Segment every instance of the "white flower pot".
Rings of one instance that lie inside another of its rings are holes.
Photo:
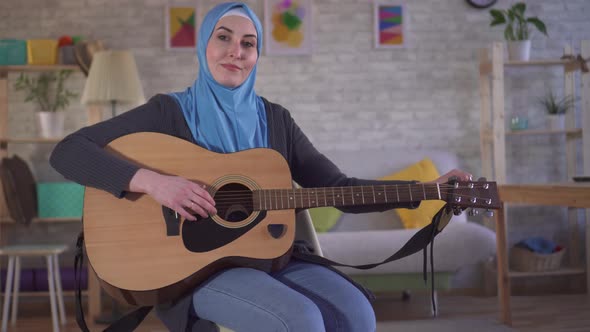
[[[37,112],[40,135],[43,138],[59,138],[63,137],[64,133],[64,126],[65,116],[64,112]]]
[[[531,40],[526,40],[522,41],[507,41],[508,53],[508,60],[513,61],[529,61],[530,57]]]
[[[565,128],[565,115],[563,114],[548,114],[547,119],[547,121],[548,129],[553,130],[564,130]]]

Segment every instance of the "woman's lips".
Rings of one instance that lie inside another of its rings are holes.
[[[241,70],[238,66],[231,64],[222,64],[222,66],[226,69],[230,71],[232,71],[236,72]]]

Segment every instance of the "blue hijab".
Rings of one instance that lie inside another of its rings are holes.
[[[228,88],[216,82],[211,73],[207,64],[206,53],[207,44],[219,19],[227,12],[232,9],[241,7],[251,19],[257,32],[257,50],[260,57],[262,45],[262,26],[259,20],[249,7],[242,3],[233,2],[220,4],[213,8],[205,17],[199,31],[197,49],[199,68],[198,76],[194,83],[184,91],[170,94],[178,101],[186,121],[196,142],[202,147],[215,152],[228,153],[251,148],[268,147],[267,124],[264,103],[254,90],[256,75],[257,63],[253,68],[248,77],[240,86],[233,88]]]

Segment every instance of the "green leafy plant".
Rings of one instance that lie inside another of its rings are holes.
[[[558,99],[551,90],[545,96],[539,99],[540,104],[543,105],[548,114],[564,114],[570,109],[574,107],[575,103],[575,99],[573,95],[568,95],[558,100]]]
[[[526,3],[520,2],[515,4],[507,10],[502,10],[492,9],[490,12],[492,19],[490,26],[506,24],[506,27],[504,31],[504,38],[508,41],[520,41],[529,39],[529,24],[531,24],[537,28],[540,32],[547,36],[548,36],[545,24],[537,17],[525,17]]]
[[[17,91],[26,90],[26,95],[25,102],[36,102],[39,106],[39,111],[52,112],[56,112],[67,108],[72,98],[77,97],[77,94],[65,89],[64,83],[73,72],[70,70],[62,70],[56,73],[54,72],[46,72],[42,73],[37,77],[30,77],[22,72],[13,86]]]

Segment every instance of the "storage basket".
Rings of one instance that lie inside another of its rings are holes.
[[[58,41],[50,39],[32,39],[27,41],[27,47],[28,63],[34,65],[52,65],[57,64]]]
[[[538,272],[555,270],[559,268],[564,257],[565,249],[549,254],[543,254],[535,253],[527,249],[518,247],[513,247],[510,251],[510,261],[511,269],[522,272]]]
[[[78,218],[82,216],[83,205],[84,187],[74,182],[41,182],[37,184],[37,194],[38,214],[39,218]]]
[[[25,40],[7,39],[2,39],[0,42],[0,65],[25,65],[27,62],[27,44]]]

